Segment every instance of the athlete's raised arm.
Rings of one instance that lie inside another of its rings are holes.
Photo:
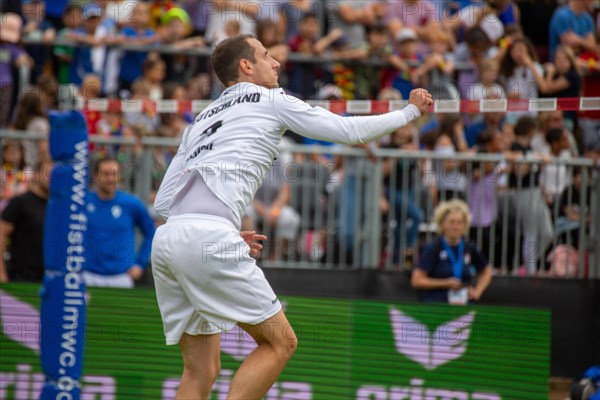
[[[423,115],[434,100],[426,89],[414,89],[410,95],[408,106],[401,110],[395,111],[380,115],[370,116],[343,117],[330,112],[320,107],[313,107],[306,103],[293,97],[283,95],[274,102],[274,108],[278,117],[287,128],[296,133],[307,137],[339,143],[352,144],[364,143],[378,138],[394,131]]]

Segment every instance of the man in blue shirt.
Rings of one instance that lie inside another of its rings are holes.
[[[82,10],[83,23],[83,27],[77,28],[65,36],[65,38],[73,40],[79,44],[74,50],[71,63],[70,72],[70,82],[76,85],[81,85],[86,75],[90,74],[94,72],[92,61],[92,46],[96,46],[99,44],[96,38],[96,32],[100,24],[103,13],[102,9],[93,2]]]
[[[594,35],[594,24],[593,19],[588,11],[593,1],[591,0],[570,0],[568,4],[556,10],[550,22],[550,41],[549,45],[550,49],[550,59],[552,60],[554,56],[554,51],[559,44],[565,44],[572,48],[576,54],[587,51],[596,51],[596,43]]]
[[[152,241],[155,229],[154,224],[145,206],[137,197],[117,189],[119,181],[119,172],[120,166],[116,160],[107,158],[96,162],[94,173],[94,179],[96,186],[96,191],[90,191],[87,197],[88,227],[86,247],[87,256],[84,277],[87,286],[120,287],[131,288],[136,280],[141,278],[144,268],[149,262]],[[144,239],[138,249],[136,245],[136,227],[140,229]]]

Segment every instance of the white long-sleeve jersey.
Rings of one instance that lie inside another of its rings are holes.
[[[319,107],[314,107],[294,97],[287,95],[281,88],[269,89],[251,83],[243,82],[226,89],[221,96],[200,113],[185,131],[179,148],[167,171],[157,194],[154,205],[156,212],[166,220],[174,206],[181,214],[181,203],[192,204],[196,199],[189,187],[192,182],[204,182],[213,194],[232,211],[236,225],[240,226],[244,212],[267,175],[272,163],[278,156],[278,146],[284,131],[290,130],[306,137],[339,143],[356,144],[373,140],[392,132],[420,116],[417,106],[409,105],[401,110],[375,116],[342,117]]]

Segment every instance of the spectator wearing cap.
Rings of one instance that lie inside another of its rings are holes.
[[[21,66],[32,65],[33,62],[24,50],[19,44],[21,35],[21,28],[22,22],[20,17],[14,13],[7,13],[0,15],[2,22],[0,25],[0,114],[0,127],[4,128],[8,125],[10,113],[13,105],[13,88],[16,82],[13,73],[13,69]]]
[[[161,44],[171,44],[180,49],[189,48],[198,48],[206,46],[204,38],[199,36],[193,37],[189,37],[192,31],[192,27],[190,17],[184,9],[179,7],[174,7],[161,16],[161,24],[156,31],[157,36],[160,38]],[[163,54],[162,57],[166,65],[166,80],[173,81],[182,84],[188,84],[199,72],[202,73],[206,71],[205,65],[198,62],[197,58],[174,53],[172,54]],[[224,25],[231,26],[229,22]]]
[[[24,20],[24,25],[22,29],[22,37],[24,40],[35,41],[37,44],[26,44],[25,49],[30,56],[34,61],[34,65],[31,74],[32,81],[35,81],[38,76],[42,74],[50,55],[50,48],[48,45],[54,42],[56,35],[56,31],[52,23],[45,18],[45,4],[40,0],[22,0],[22,13]]]
[[[409,98],[411,90],[415,88],[420,82],[420,77],[416,74],[419,65],[423,64],[424,58],[423,54],[418,52],[417,34],[411,28],[404,28],[397,33],[395,38],[396,42],[397,53],[391,56],[389,62],[399,71],[391,85],[402,93],[403,98]]]
[[[92,46],[96,46],[100,43],[96,37],[98,29],[100,25],[103,12],[98,5],[92,3],[85,6],[82,11],[83,23],[83,27],[75,29],[73,32],[68,32],[65,37],[73,40],[83,45],[75,48],[73,54],[70,70],[70,76],[71,82],[77,85],[81,85],[85,76],[94,73],[92,58]]]

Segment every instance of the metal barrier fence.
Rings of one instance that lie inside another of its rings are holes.
[[[368,152],[360,148],[333,146],[282,145],[280,157],[257,195],[257,204],[249,210],[243,226],[255,228],[269,236],[262,254],[261,265],[300,268],[364,268],[403,269],[418,261],[419,247],[434,238],[433,211],[436,203],[450,198],[461,198],[467,201],[473,215],[473,225],[467,237],[476,242],[500,274],[552,274],[583,278],[600,278],[600,169],[587,159],[553,159],[548,165],[529,157],[508,161],[500,155],[460,153],[446,156],[427,151],[409,152],[392,149],[375,149]],[[91,137],[95,154],[115,154],[122,164],[122,187],[149,203],[162,178],[166,165],[157,164],[156,156],[164,152],[173,154],[180,140],[171,138],[143,137],[140,144],[133,138],[95,136]],[[564,188],[562,196],[556,192],[549,207],[538,185],[530,187],[528,182],[540,173],[546,179],[561,183]],[[44,138],[31,132],[0,130],[0,139],[39,140]],[[507,169],[522,171],[513,188],[508,187]],[[572,270],[556,271],[551,265],[572,265]],[[282,207],[269,208],[272,203]]]

